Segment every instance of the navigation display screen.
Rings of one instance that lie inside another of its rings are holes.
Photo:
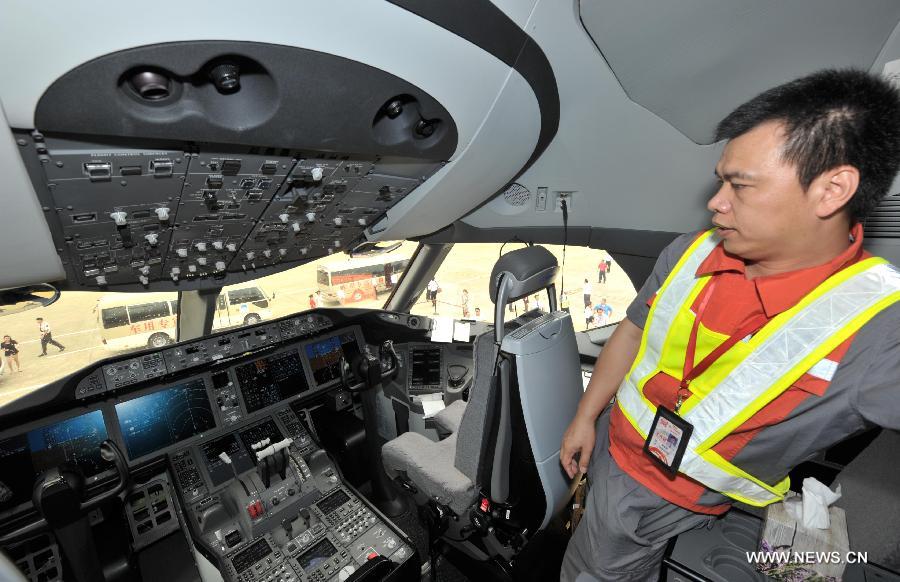
[[[215,421],[203,379],[199,379],[120,403],[115,406],[122,435],[125,442],[129,458],[134,459],[151,453],[213,428]]]
[[[282,353],[259,359],[236,367],[235,371],[248,412],[251,413],[279,402],[309,389],[299,353],[295,351]]]
[[[296,559],[303,570],[309,572],[328,560],[332,556],[336,554],[337,550],[333,544],[327,539],[323,539],[303,554]]]
[[[101,459],[99,446],[108,437],[101,410],[97,410],[86,414],[46,426],[0,441],[0,512],[30,500],[36,475],[45,470],[68,461],[77,464],[86,477],[90,478],[112,466]]]
[[[305,352],[310,363],[317,386],[321,386],[330,382],[341,379],[341,359],[343,358],[349,363],[355,355],[361,353],[354,333],[351,331],[306,345]]]

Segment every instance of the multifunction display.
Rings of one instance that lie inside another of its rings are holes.
[[[235,371],[247,411],[251,413],[303,392],[309,389],[299,352],[293,351],[277,354],[256,360],[236,367]]]
[[[102,442],[108,438],[101,410],[97,410],[86,414],[52,424],[0,441],[0,511],[14,507],[30,499],[36,476],[43,471],[66,462],[76,463],[86,477],[94,476],[111,466],[101,459],[99,448]]]
[[[305,352],[310,364],[316,386],[322,386],[341,379],[341,365],[342,360],[350,363],[360,352],[355,334],[350,331],[306,345]]]
[[[130,458],[134,459],[154,452],[215,427],[215,421],[204,381],[199,379],[120,403],[115,406],[121,432]]]

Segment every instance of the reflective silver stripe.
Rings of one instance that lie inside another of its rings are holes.
[[[653,316],[649,319],[643,356],[619,387],[617,398],[619,405],[637,426],[644,437],[648,433],[656,411],[649,408],[643,400],[636,383],[656,371],[664,343],[672,322],[696,283],[695,273],[700,264],[712,251],[719,241],[714,235],[710,235],[696,247],[693,253],[687,257],[679,270],[672,274],[667,288],[654,299]]]
[[[900,289],[900,273],[888,264],[877,264],[853,276],[819,297],[787,321],[742,361],[708,394],[682,416],[694,426],[690,448],[696,448],[768,390],[780,379],[796,367],[810,352],[883,298]]]
[[[683,416],[695,427],[679,471],[714,490],[761,504],[778,500],[778,496],[749,479],[733,475],[711,463],[696,453],[697,447],[728,423],[786,374],[796,367],[807,354],[879,301],[900,289],[900,272],[889,264],[878,264],[848,279],[818,298],[786,322],[731,371],[727,377]],[[618,405],[646,438],[656,411],[643,400],[637,384],[657,370],[663,344],[678,311],[683,308],[697,280],[694,273],[719,241],[711,236],[697,246],[673,276],[666,290],[655,299],[653,316],[648,323],[646,345],[641,359],[622,383],[617,394]]]

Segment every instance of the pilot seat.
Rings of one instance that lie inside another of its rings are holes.
[[[434,418],[440,430],[450,435],[435,442],[416,432],[406,432],[383,446],[383,464],[388,474],[406,488],[426,511],[432,535],[477,561],[490,560],[508,573],[518,553],[570,500],[576,484],[565,475],[559,463],[560,443],[583,392],[579,357],[570,314],[556,309],[555,282],[559,269],[556,258],[544,247],[531,246],[505,254],[494,266],[490,280],[490,297],[494,304],[494,326],[474,339],[474,379],[467,402],[456,401]],[[549,314],[534,310],[506,323],[507,304],[545,290],[549,296]]]

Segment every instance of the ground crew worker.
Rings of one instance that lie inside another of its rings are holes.
[[[584,517],[568,545],[560,578],[571,581],[582,571],[600,580],[657,580],[666,541],[682,532],[704,526],[729,509],[734,499],[760,507],[781,500],[788,487],[787,474],[798,464],[850,436],[875,425],[900,430],[900,400],[896,384],[900,369],[900,275],[895,268],[864,250],[862,220],[888,191],[900,163],[900,94],[884,80],[860,71],[823,71],[764,92],[730,113],[717,127],[717,140],[728,140],[715,171],[721,185],[708,204],[715,230],[680,236],[663,251],[653,271],[598,358],[590,384],[562,441],[561,462],[569,476],[586,471],[590,485]],[[615,393],[617,402],[603,411]]]

